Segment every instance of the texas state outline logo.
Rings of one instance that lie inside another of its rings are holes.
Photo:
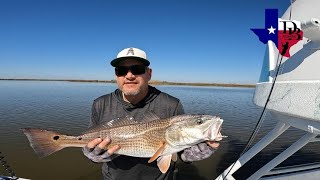
[[[265,25],[264,29],[251,28],[252,31],[258,36],[260,41],[265,44],[270,40],[276,45],[279,52],[282,55],[289,58],[290,56],[290,48],[294,45],[299,41],[303,39],[303,32],[301,29],[301,24],[299,21],[293,20],[286,20],[279,18],[278,17],[278,9],[265,9]]]

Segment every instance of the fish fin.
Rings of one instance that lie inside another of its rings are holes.
[[[123,118],[119,118],[108,121],[104,121],[93,126],[84,132],[83,134],[95,132],[107,129],[107,128],[111,128],[123,126],[137,124],[138,122],[133,119],[135,118],[127,116]]]
[[[178,157],[177,153],[173,153],[175,154],[172,154],[172,161],[176,162],[177,160],[177,155]]]
[[[166,144],[165,142],[162,142],[162,144],[152,157],[148,160],[148,163],[150,163],[157,159],[162,153],[164,151]]]
[[[160,118],[161,117],[157,116],[155,112],[150,110],[146,111],[143,115],[144,116],[142,120],[141,119],[142,124],[143,122],[147,122],[155,120],[159,120]]]
[[[166,173],[170,166],[172,157],[172,154],[168,154],[170,155],[162,156],[159,158],[158,157],[157,164],[158,167],[162,173]]]
[[[61,136],[65,136],[64,135],[54,132],[41,129],[27,128],[22,128],[22,130],[27,137],[29,141],[31,146],[38,156],[41,158],[49,155],[64,148],[63,144],[61,144],[59,140]]]

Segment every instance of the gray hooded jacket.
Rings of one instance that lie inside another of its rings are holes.
[[[119,89],[115,90],[114,92],[100,97],[95,100],[92,107],[92,113],[90,126],[93,126],[102,122],[109,121],[119,118],[128,117],[132,117],[137,121],[144,119],[148,113],[153,113],[162,119],[177,115],[184,114],[184,110],[180,100],[161,91],[149,85],[149,90],[147,96],[137,104],[132,104],[123,100],[122,93]],[[149,164],[148,161],[149,158],[140,158],[121,155],[106,163],[103,163],[102,170],[104,180],[124,180],[128,179],[151,180],[170,180],[173,176],[174,165],[172,163],[166,174],[162,174],[159,170],[155,161]],[[181,158],[185,161],[191,161],[200,160],[208,157],[213,153],[213,149],[208,147],[204,142],[202,146],[189,148],[182,153]]]

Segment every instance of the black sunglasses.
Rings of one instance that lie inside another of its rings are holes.
[[[146,71],[146,66],[140,65],[133,65],[131,66],[119,66],[115,68],[115,74],[118,76],[123,76],[127,74],[129,70],[133,75],[140,75],[145,73]]]

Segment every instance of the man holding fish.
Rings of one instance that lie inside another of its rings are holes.
[[[79,135],[66,135],[58,132],[36,128],[22,128],[29,141],[31,146],[39,157],[44,157],[68,147],[81,147],[85,156],[97,163],[103,163],[102,168],[103,180],[124,180],[128,179],[141,180],[169,180],[173,179],[174,164],[178,157],[185,162],[189,162],[201,160],[209,157],[219,145],[218,141],[220,141],[223,137],[220,132],[223,120],[218,117],[209,115],[185,115],[182,105],[178,99],[158,90],[148,84],[152,74],[152,70],[149,66],[150,62],[147,60],[146,55],[142,50],[135,48],[127,48],[120,52],[117,57],[110,64],[115,67],[116,78],[119,88],[113,92],[100,97],[95,100],[92,107],[92,115],[89,129]]]
[[[115,127],[123,125],[127,126],[131,124],[140,123],[144,123],[150,121],[166,119],[175,116],[184,114],[184,110],[180,100],[163,92],[147,84],[152,77],[152,69],[149,67],[150,63],[146,56],[145,52],[137,48],[127,48],[119,52],[116,59],[112,60],[111,64],[115,69],[116,80],[118,85],[118,89],[111,93],[100,97],[95,100],[92,107],[92,114],[90,127],[97,126],[104,122],[109,122],[108,126]],[[184,149],[172,146],[174,140],[181,137],[173,135],[167,132],[165,140],[152,139],[157,132],[150,133],[150,136],[140,138],[141,144],[147,139],[151,139],[150,142],[155,142],[155,146],[156,151],[150,150],[152,158],[148,158],[147,151],[143,154],[135,154],[136,152],[132,152],[132,156],[119,155],[121,150],[125,151],[126,145],[116,144],[113,139],[108,136],[105,138],[97,138],[90,141],[83,149],[83,154],[93,161],[99,163],[103,163],[102,170],[104,180],[128,179],[155,180],[162,180],[172,179],[173,176],[174,164],[171,160],[177,160],[177,153],[170,154],[168,149],[175,149],[175,153],[179,149],[178,155],[181,160],[185,162],[189,162],[201,160],[209,157],[220,144],[216,142],[222,138],[219,129],[216,139],[206,139],[211,141],[200,142]],[[129,142],[134,135],[131,136],[129,132],[121,132],[119,129],[119,133],[125,134],[129,144]],[[203,123],[205,118],[199,116],[197,122],[199,124]],[[205,130],[212,136],[213,131]],[[183,116],[177,116],[181,118],[186,118]],[[134,143],[129,146],[136,146]],[[169,141],[170,137],[172,137],[172,141]],[[216,127],[220,128],[221,124]],[[158,162],[154,161],[156,158]]]

